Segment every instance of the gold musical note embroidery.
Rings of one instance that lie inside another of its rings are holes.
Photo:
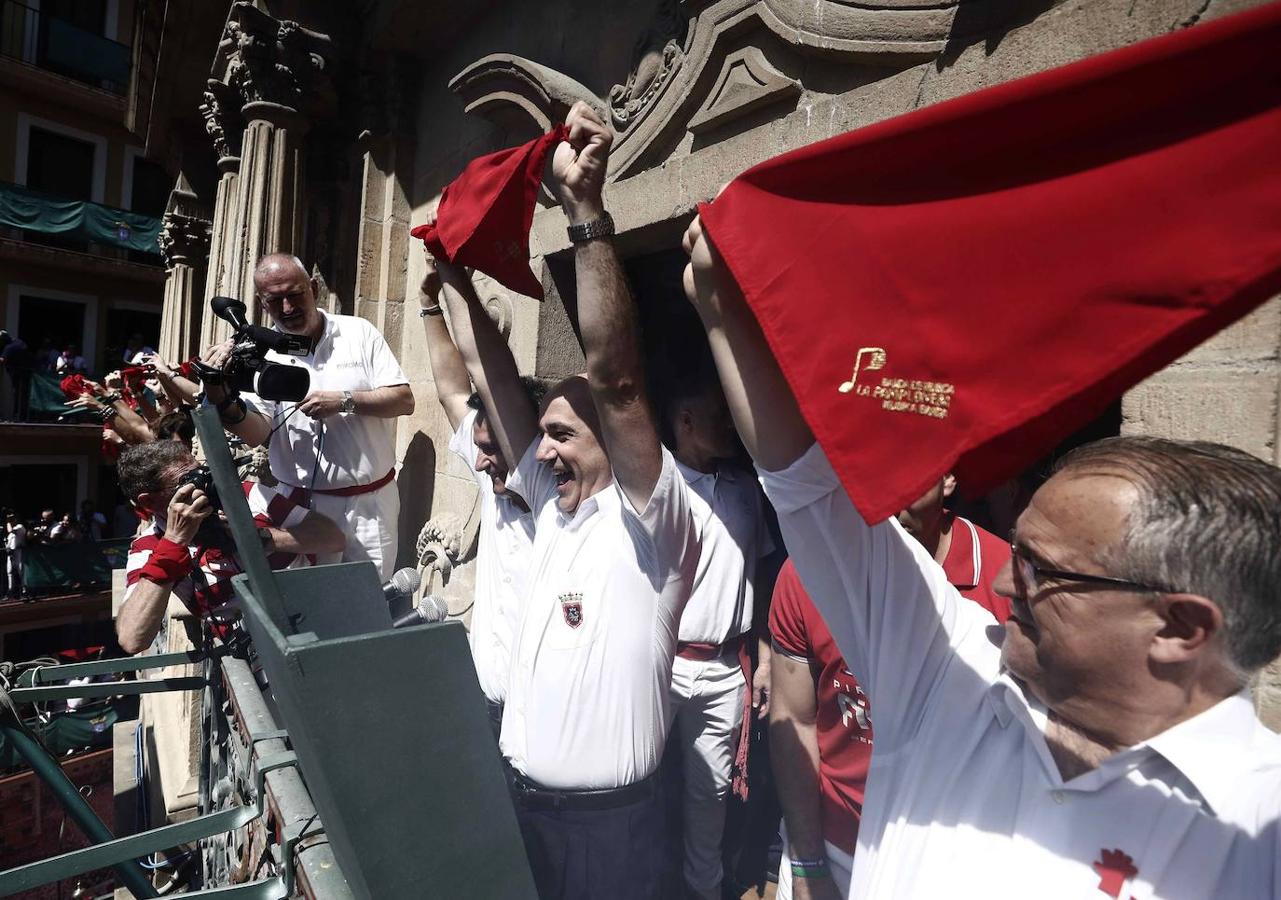
[[[865,378],[864,383],[859,382],[860,375],[886,368],[888,360],[887,350],[879,347],[863,347],[857,351],[851,379],[840,384],[837,389],[840,393],[879,400],[883,411],[910,413],[941,420],[948,416],[957,389],[952,383],[882,376],[878,384],[872,384]]]

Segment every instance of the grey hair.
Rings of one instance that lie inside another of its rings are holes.
[[[165,440],[149,442],[130,446],[122,451],[117,462],[117,476],[121,490],[130,501],[136,501],[142,493],[160,493],[165,489],[167,473],[176,466],[190,462],[194,457],[186,446],[176,441]]]
[[[1240,450],[1215,443],[1142,436],[1112,437],[1076,448],[1058,463],[1055,472],[1113,474],[1127,479],[1139,493],[1130,511],[1122,544],[1110,551],[1106,562],[1118,577],[1161,587],[1173,593],[1194,593],[1214,601],[1223,613],[1226,654],[1240,675],[1249,676],[1281,655],[1281,476],[1281,469]]]

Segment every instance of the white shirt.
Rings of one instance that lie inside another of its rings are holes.
[[[12,529],[7,531],[5,537],[5,542],[6,550],[12,552],[22,550],[26,542],[26,530],[25,526],[21,524],[17,524]]]
[[[804,584],[824,618],[849,666],[869,696],[876,734],[849,897],[926,898],[973,896],[993,900],[1120,897],[1124,900],[1278,897],[1281,893],[1281,739],[1258,721],[1246,691],[1159,735],[1112,756],[1096,769],[1064,782],[1044,740],[1047,710],[1000,669],[999,633],[986,610],[961,598],[929,556],[893,519],[869,528],[849,500],[817,445],[784,471],[760,474]]]
[[[268,401],[246,393],[245,402],[268,418],[275,430],[268,444],[271,472],[281,483],[329,491],[378,481],[395,466],[394,419],[341,413],[317,421],[296,410],[293,402]],[[310,373],[310,391],[363,391],[409,383],[384,338],[370,322],[359,317],[321,313],[324,323],[322,335],[311,354],[299,357],[267,351],[267,360],[306,368]],[[322,457],[317,467],[318,451]]]
[[[524,597],[534,538],[533,514],[524,511],[508,497],[495,494],[490,476],[475,470],[477,449],[472,435],[477,412],[473,409],[464,417],[448,445],[468,466],[478,484],[481,514],[476,561],[475,587],[469,635],[474,664],[482,691],[491,702],[500,703],[505,700],[512,642],[520,605]]]
[[[757,560],[774,550],[765,520],[761,491],[749,472],[727,465],[715,473],[702,473],[677,461],[676,465],[691,490],[690,505],[701,539],[702,548],[691,596],[680,620],[679,641],[685,642],[720,644],[751,629],[754,604],[754,572]]]
[[[581,502],[572,518],[557,509],[554,474],[535,459],[537,439],[508,479],[508,487],[525,497],[534,511],[536,526],[529,590],[519,618],[500,741],[502,751],[515,769],[546,788],[601,789],[630,785],[652,774],[658,766],[667,734],[669,688],[680,614],[688,599],[699,556],[698,538],[690,511],[689,492],[669,452],[664,448],[662,471],[645,510],[637,512],[614,483]]]

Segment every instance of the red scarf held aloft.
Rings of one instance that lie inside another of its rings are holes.
[[[1182,355],[1281,289],[1281,4],[1272,4],[923,109],[780,156],[748,170],[702,211],[703,225],[733,272],[810,424],[856,507],[869,523],[894,515],[950,470],[974,494],[1015,474],[1100,413],[1128,388]]]
[[[528,240],[547,155],[569,133],[563,124],[543,136],[518,147],[482,156],[469,163],[460,175],[443,190],[435,225],[421,225],[411,230],[411,235],[421,239],[434,257],[459,265],[474,267],[515,292],[542,300],[544,296],[542,286],[530,269]]]

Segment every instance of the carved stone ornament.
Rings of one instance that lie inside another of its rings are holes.
[[[205,128],[213,143],[218,159],[239,158],[241,151],[244,123],[240,115],[241,99],[231,87],[215,79],[209,79],[199,110],[205,121]]]
[[[688,27],[688,19],[677,0],[661,0],[655,21],[638,42],[634,50],[631,71],[625,83],[613,86],[609,96],[610,113],[616,130],[623,132],[632,126],[657,97],[676,71],[684,55],[683,43]]]
[[[513,329],[515,307],[511,296],[504,287],[492,279],[479,273],[475,273],[473,281],[476,292],[483,308],[497,327],[504,340],[509,340]]]
[[[802,90],[799,82],[785,76],[772,66],[758,47],[747,47],[730,54],[724,61],[715,85],[703,105],[689,122],[689,130],[697,134],[705,133],[755,110],[774,103],[798,98]]]
[[[237,2],[232,5],[220,48],[226,62],[224,81],[239,92],[244,103],[268,103],[299,112],[318,112],[320,107],[331,108],[334,102],[334,93],[327,74],[328,59],[332,52],[332,43],[328,36],[310,30],[295,22],[278,20],[248,2]]]
[[[172,270],[176,264],[190,264],[206,256],[210,247],[211,225],[209,221],[168,211],[162,218],[162,226],[158,238],[159,247],[167,270]]]
[[[568,76],[524,58],[508,54],[492,54],[476,61],[457,74],[449,83],[449,88],[463,100],[466,112],[477,114],[509,129],[519,123],[512,118],[531,120],[537,132],[544,133],[565,119],[569,109],[575,101],[584,100],[603,116],[606,112],[603,103],[589,89]]]

